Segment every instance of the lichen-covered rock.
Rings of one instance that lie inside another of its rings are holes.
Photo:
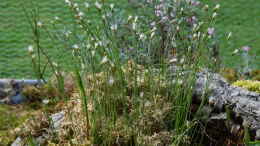
[[[1,88],[0,86],[0,100],[6,98],[8,94],[4,89],[5,88]]]
[[[214,73],[211,73],[207,71],[202,71],[197,74],[197,79],[195,87],[195,93],[194,93],[199,100],[203,100],[199,98],[203,97],[203,95],[207,95],[209,103],[210,104],[211,104],[214,109],[220,112],[225,112],[225,107],[228,106],[232,112],[241,117],[243,121],[243,123],[247,123],[246,126],[250,129],[255,131],[256,130],[260,129],[260,94],[259,94],[255,92],[251,92],[245,89],[238,87],[233,86],[228,83],[225,79],[218,74]]]
[[[19,104],[27,101],[25,96],[22,93],[23,87],[26,86],[35,86],[43,83],[42,81],[34,80],[22,80],[4,79],[0,79],[0,103],[9,104]]]

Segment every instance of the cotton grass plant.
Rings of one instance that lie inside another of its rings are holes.
[[[59,144],[69,143],[80,144],[115,145],[180,145],[199,144],[199,140],[194,135],[198,132],[196,128],[200,117],[194,117],[191,113],[192,95],[197,72],[202,68],[216,69],[214,64],[218,64],[218,50],[215,30],[213,25],[216,18],[219,5],[212,9],[198,1],[192,0],[183,1],[179,0],[144,0],[139,2],[139,7],[135,7],[130,2],[90,1],[85,3],[72,0],[65,0],[65,4],[70,11],[75,23],[66,25],[56,16],[50,27],[57,29],[63,24],[66,29],[60,33],[44,27],[39,28],[51,38],[55,38],[55,42],[60,42],[64,51],[71,53],[71,65],[78,88],[81,106],[81,112],[73,112],[77,104],[68,107],[68,121],[72,127],[63,129],[63,133],[56,135],[61,138],[65,134],[67,138],[55,142]],[[59,83],[60,91],[64,90],[64,78],[61,73],[63,69],[61,65],[59,67],[53,63],[45,50],[36,51],[39,63],[41,54],[47,59],[46,66],[51,68]],[[35,26],[40,20],[35,17],[29,17],[32,22],[33,32],[37,32]],[[36,34],[34,44],[40,49],[40,36]],[[38,67],[36,71],[42,73],[38,62]],[[39,78],[43,78],[41,74],[37,73]],[[48,143],[54,143],[51,139]]]

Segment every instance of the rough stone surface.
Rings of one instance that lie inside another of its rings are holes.
[[[44,83],[42,82],[44,81],[40,81],[31,79],[20,80],[22,79],[0,79],[0,88],[3,87],[4,87],[9,84],[10,84],[10,82],[16,83],[22,85],[20,84],[27,85],[36,85]]]
[[[195,94],[197,98],[201,98],[203,94],[206,94],[209,98],[209,102],[213,107],[216,110],[220,112],[224,112],[224,108],[227,106],[237,115],[241,117],[242,118],[244,123],[252,130],[256,130],[260,129],[260,94],[253,92],[248,91],[248,90],[237,87],[232,86],[222,77],[218,74],[214,73],[211,73],[207,71],[204,71],[197,74],[197,79],[195,87]],[[220,115],[224,118],[226,116]]]
[[[11,96],[10,95],[10,99],[9,103],[12,104],[18,104],[22,103],[26,101],[26,96],[25,98],[22,94],[18,93],[17,95]]]
[[[65,113],[63,110],[62,112],[56,113],[52,115],[51,114],[51,118],[54,130],[58,130],[56,129],[60,128],[61,124],[64,119]]]
[[[22,139],[19,137],[17,137],[15,141],[10,145],[12,146],[22,146]]]
[[[34,80],[22,80],[4,79],[0,79],[0,104],[19,104],[25,102],[26,102],[26,98],[21,94],[22,88],[27,85],[34,86],[35,86],[39,85],[43,83],[42,81]]]
[[[0,100],[6,97],[8,94],[4,89],[5,88],[1,88],[0,86]]]

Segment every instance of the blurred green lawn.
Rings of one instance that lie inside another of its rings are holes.
[[[258,55],[258,63],[256,58],[254,64],[253,68],[260,68],[260,0],[203,0],[211,6],[217,3],[221,4],[219,19],[216,25],[217,31],[220,35],[221,56],[225,65],[229,67],[236,67],[241,64],[241,58],[234,56],[230,56],[233,50],[246,45],[252,47],[252,51],[249,52],[253,55]],[[27,50],[28,45],[32,42],[31,31],[22,9],[21,4],[24,3],[23,0],[1,0],[0,5],[0,78],[12,77],[13,78],[33,78],[33,73],[29,56]],[[62,19],[66,19],[70,18],[69,11],[64,4],[64,0],[35,0],[40,7],[40,17],[46,22],[53,20],[54,16],[58,16]],[[46,44],[46,46],[49,50],[50,54],[57,59],[65,63],[69,63],[69,59],[61,55],[61,53],[57,50],[53,44]],[[226,40],[226,36],[229,32],[233,32],[232,41],[228,42]],[[119,0],[115,3],[123,4],[123,0]]]
[[[231,55],[234,50],[243,46],[249,46],[253,49],[250,50],[250,54],[258,58],[253,59],[253,63],[251,67],[256,69],[260,69],[260,0],[203,0],[212,6],[218,3],[221,5],[219,17],[216,25],[217,31],[220,35],[220,41],[221,55],[223,59],[224,64],[229,67],[235,67],[239,66],[242,62],[241,58],[235,57]],[[226,37],[229,32],[232,32],[232,37],[230,41],[226,41]]]

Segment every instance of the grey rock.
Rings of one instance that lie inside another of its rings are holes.
[[[35,140],[37,144],[37,145],[41,146],[45,144],[46,142],[50,137],[50,135],[46,133],[43,133],[43,134],[35,139]]]
[[[25,97],[21,94],[19,93],[16,95],[8,97],[10,98],[10,104],[20,104],[24,102],[26,102],[26,97]]]
[[[256,140],[260,140],[260,130],[257,130],[256,133]]]
[[[0,88],[3,88],[1,89],[5,88],[5,84],[0,82]]]
[[[62,112],[56,113],[51,115],[52,127],[53,125],[54,130],[56,130],[60,128],[61,124],[64,119],[65,113],[63,110]]]
[[[44,83],[43,81],[27,79],[27,80],[9,79],[0,79],[0,104],[20,104],[24,102],[26,102],[26,97],[24,97],[21,93],[22,90],[24,86],[28,85],[32,86],[36,86],[41,85]]]
[[[4,98],[0,100],[0,104],[10,104],[10,99],[8,98]]]
[[[212,111],[210,119],[214,119],[225,120],[224,114],[226,105],[233,112],[245,121],[247,121],[249,130],[255,131],[260,129],[260,94],[253,92],[247,90],[239,87],[235,87],[228,83],[220,74],[214,73],[204,69],[203,71],[196,73],[196,81],[194,87],[194,100],[197,102],[202,101],[204,96],[208,97],[208,102],[212,109]],[[182,71],[179,67],[173,66],[169,68],[169,76],[174,79],[178,77],[177,73],[183,72],[181,73],[188,75],[188,71]]]
[[[0,87],[0,100],[7,97],[8,93],[4,90],[5,89]]]
[[[9,79],[0,79],[0,88],[4,88],[8,86],[9,86],[11,80]]]
[[[203,99],[199,99],[206,91],[208,93],[206,94],[210,97],[210,101],[213,106],[213,108],[223,112],[225,106],[229,106],[230,107],[232,111],[236,113],[236,115],[240,115],[242,119],[247,121],[250,129],[252,130],[256,130],[260,129],[260,94],[253,92],[248,91],[248,90],[230,85],[223,77],[216,73],[212,73],[205,70],[203,72],[197,73],[197,78],[195,86],[195,90],[194,94],[197,99],[198,97],[198,100],[202,100]]]
[[[17,137],[15,141],[10,145],[12,146],[22,146],[22,139],[19,137]]]
[[[22,80],[18,79],[0,79],[0,88],[3,87],[4,87],[9,84],[10,84],[10,82],[16,83],[22,85],[40,85],[44,83],[42,80],[27,79]]]
[[[227,117],[226,113],[222,113],[214,115],[213,114],[210,118],[211,121],[211,119],[216,120],[226,120],[227,118]]]

